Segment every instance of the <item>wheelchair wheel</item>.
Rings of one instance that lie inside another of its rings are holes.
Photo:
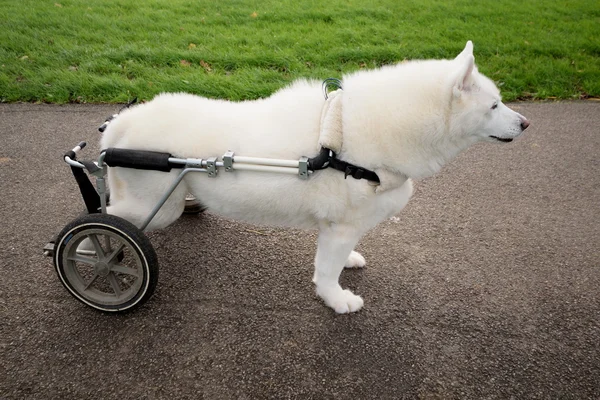
[[[122,218],[105,214],[89,214],[76,219],[66,226],[57,237],[54,258],[55,269],[63,285],[74,297],[91,307],[101,311],[114,312],[129,310],[141,305],[151,297],[156,287],[158,279],[158,264],[156,254],[148,238],[135,226]],[[85,240],[92,250],[77,250]]]

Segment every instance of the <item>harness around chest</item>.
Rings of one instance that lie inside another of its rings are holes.
[[[316,157],[309,159],[310,168],[315,171],[326,168],[332,168],[344,172],[344,178],[350,176],[356,179],[367,179],[371,185],[377,186],[376,192],[380,192],[401,187],[409,178],[405,174],[383,168],[376,169],[373,171],[350,163],[337,158],[336,153],[341,153],[344,136],[342,120],[343,112],[343,89],[340,81],[330,77],[323,82],[323,88],[326,101],[322,111],[321,118],[319,141],[322,150]],[[329,93],[329,88],[335,89]]]
[[[319,144],[322,147],[320,152],[316,157],[308,159],[309,170],[316,171],[328,168],[332,168],[344,172],[344,178],[350,176],[355,179],[364,179],[376,183],[380,183],[380,179],[375,172],[350,163],[337,158],[336,153],[341,152],[343,139],[342,124],[342,86],[340,80],[333,78],[328,78],[323,83],[323,90],[326,101],[321,114],[321,118]],[[335,90],[329,92],[330,87]]]

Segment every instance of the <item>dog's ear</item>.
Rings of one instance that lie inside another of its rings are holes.
[[[469,91],[471,87],[473,78],[472,75],[475,67],[474,62],[474,57],[471,53],[458,60],[457,74],[455,76],[453,91],[455,97],[460,97],[462,92]]]
[[[456,60],[458,60],[465,57],[466,56],[471,55],[472,57],[473,53],[473,45],[472,41],[469,40],[466,44],[464,49],[463,50],[455,59]]]

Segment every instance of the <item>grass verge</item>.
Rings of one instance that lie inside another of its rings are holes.
[[[3,0],[0,9],[0,102],[124,102],[135,96],[145,100],[163,91],[185,91],[209,97],[237,100],[264,97],[293,80],[302,77],[321,79],[364,68],[371,68],[413,58],[453,58],[468,40],[473,40],[478,68],[500,85],[505,100],[528,99],[568,99],[600,96],[600,43],[599,39],[600,7],[590,0],[532,1],[401,0],[331,0],[325,3],[317,1],[267,0],[259,2],[247,0],[227,1],[151,0],[134,2],[126,0]]]

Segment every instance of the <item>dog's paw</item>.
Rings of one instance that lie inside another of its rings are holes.
[[[349,256],[346,262],[344,267],[347,268],[363,268],[366,264],[365,258],[359,253],[355,251],[352,251]]]
[[[317,289],[317,294],[323,299],[327,306],[331,307],[337,314],[344,314],[358,311],[363,307],[364,303],[363,299],[361,297],[354,294],[349,290],[344,290],[338,285],[337,287],[321,290]]]

